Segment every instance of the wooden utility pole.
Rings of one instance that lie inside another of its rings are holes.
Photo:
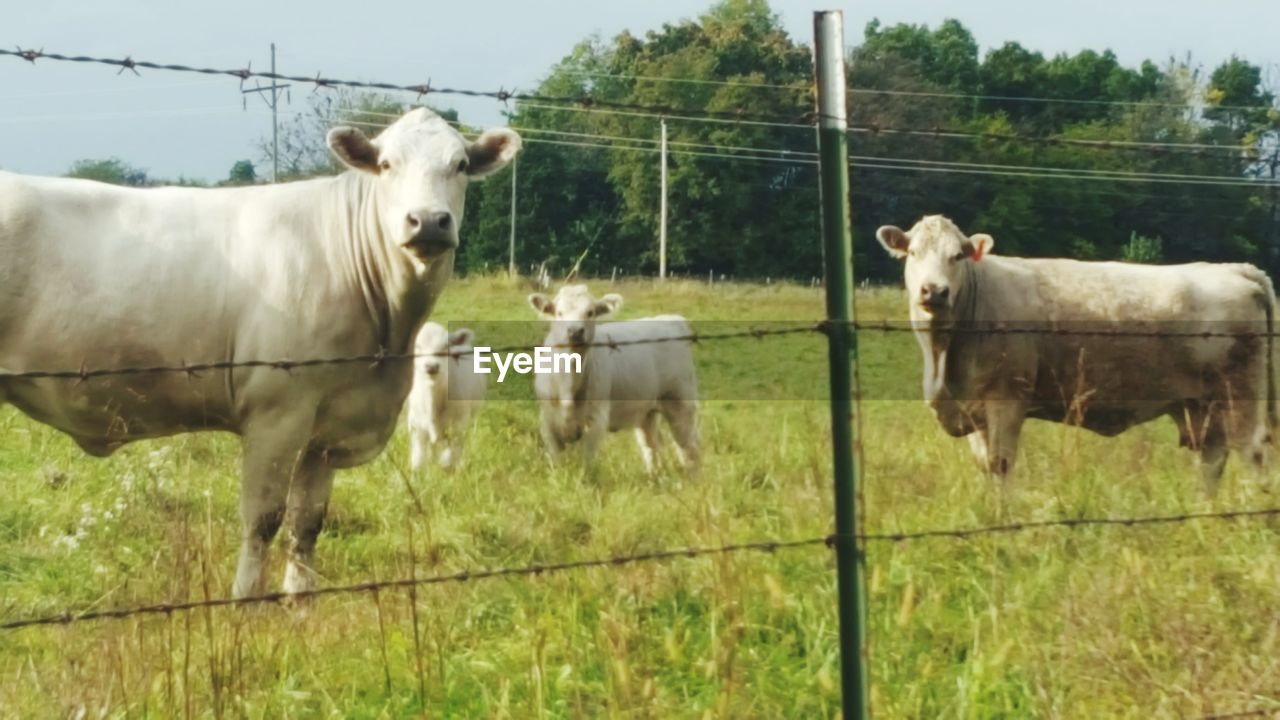
[[[659,252],[660,265],[659,270],[659,278],[665,280],[667,273],[667,157],[668,149],[666,118],[662,118],[661,123],[660,179],[661,194],[660,205]]]

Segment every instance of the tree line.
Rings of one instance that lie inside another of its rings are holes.
[[[1237,260],[1280,271],[1280,192],[1261,183],[1156,182],[1151,176],[1275,180],[1280,169],[1280,106],[1261,67],[1234,56],[1206,73],[1187,56],[1125,67],[1110,50],[1048,56],[1011,41],[982,55],[970,31],[956,19],[934,26],[870,23],[849,56],[850,144],[856,266],[862,278],[894,279],[900,270],[877,249],[872,234],[881,223],[908,225],[924,214],[945,213],[967,231],[992,233],[1002,254],[1161,262]],[[812,127],[678,119],[710,110],[775,118],[801,118],[814,109],[810,48],[785,31],[765,0],[723,0],[697,18],[664,25],[640,38],[626,31],[611,39],[589,38],[574,47],[531,93],[544,96],[589,96],[609,102],[669,107],[668,211],[669,265],[677,273],[809,278],[821,274],[816,166],[808,162],[816,144]],[[659,195],[658,116],[515,101],[507,116],[527,141],[518,161],[516,216],[518,267],[544,263],[557,275],[578,264],[583,274],[656,273]],[[356,116],[371,134],[407,107],[402,98],[377,94],[324,93],[282,133],[282,167],[290,178],[336,172],[323,144],[324,129]],[[512,202],[510,170],[470,189],[458,268],[465,272],[506,267]],[[239,164],[226,182],[254,182],[253,168]]]

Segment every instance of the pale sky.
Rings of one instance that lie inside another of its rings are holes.
[[[0,46],[218,67],[266,69],[270,42],[277,43],[280,72],[413,84],[431,80],[434,85],[496,90],[500,87],[529,90],[578,42],[594,32],[609,38],[627,28],[635,34],[702,13],[711,3],[688,0],[564,0],[554,3],[517,2],[343,1],[276,2],[156,0],[0,1]],[[270,122],[262,103],[252,98],[245,112],[236,79],[144,70],[141,78],[104,66],[41,61],[35,67],[14,58],[0,56],[0,169],[37,174],[61,174],[77,159],[117,156],[157,177],[224,178],[235,159],[257,159],[253,141],[270,133]],[[1047,54],[1111,48],[1126,65],[1188,53],[1209,69],[1235,52],[1280,76],[1280,3],[1263,0],[1073,0],[1067,3],[1038,0],[864,0],[824,6],[798,0],[772,1],[792,36],[811,42],[813,9],[843,9],[848,43],[856,45],[868,20],[936,24],[955,16],[973,32],[983,52],[1010,39]],[[470,122],[482,125],[502,122],[496,101],[440,97]],[[301,110],[311,89],[294,88],[291,110]]]

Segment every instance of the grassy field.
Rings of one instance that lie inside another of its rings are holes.
[[[0,632],[0,717],[480,717],[827,718],[839,715],[833,565],[821,546],[763,554],[748,553],[520,578],[453,583],[406,591],[326,597],[292,608],[223,609]],[[1280,523],[1215,521],[1149,528],[1089,528],[869,546],[872,709],[881,718],[1183,718],[1280,704]],[[482,410],[461,472],[409,478],[403,431],[373,464],[339,474],[317,559],[324,584],[616,555],[671,547],[821,536],[831,531],[830,451],[823,337],[812,335],[698,344],[705,464],[700,477],[644,476],[630,433],[609,438],[598,475],[547,467],[539,448],[534,404],[500,397]],[[137,444],[104,461],[86,458],[69,440],[7,408],[0,415],[0,618],[225,595],[231,586],[238,536],[236,438],[208,434]],[[867,526],[871,532],[971,526],[1014,519],[1151,514],[1272,505],[1276,498],[1233,461],[1216,500],[1202,499],[1191,455],[1178,449],[1173,424],[1158,422],[1109,440],[1050,424],[1032,423],[1024,435],[1020,474],[1007,498],[976,470],[964,441],[946,437],[918,398],[919,354],[909,336],[862,337]],[[614,287],[628,299],[621,318],[676,311],[698,321],[805,322],[821,317],[822,297],[811,287],[628,283]],[[498,279],[471,279],[453,283],[435,317],[469,322],[531,319],[523,287]],[[903,319],[905,305],[898,290],[871,290],[859,294],[861,317]]]

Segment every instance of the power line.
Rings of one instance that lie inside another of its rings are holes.
[[[913,91],[860,88],[849,88],[849,93],[932,98],[968,99],[1040,103],[1052,103],[1107,106],[1145,107],[1186,110],[1193,110],[1197,108],[1193,105],[1152,101],[1099,100],[1087,99],[1055,98],[943,92],[939,91]],[[1267,107],[1226,105],[1213,105],[1205,103],[1202,109],[1245,110],[1265,110]]]
[[[864,87],[850,87],[847,92],[854,94],[928,98],[969,99],[1050,104],[1067,104],[1101,106],[1146,107],[1186,110],[1196,110],[1197,106],[1190,103],[1173,103],[1139,100],[1107,100],[1041,97],[935,91],[916,91],[883,89]],[[577,71],[557,70],[558,74],[573,76],[703,85],[786,90],[799,92],[812,91],[812,86],[806,82],[802,84],[789,84],[717,79],[687,78],[611,73],[597,73]],[[1255,106],[1221,105],[1205,103],[1198,109],[1213,109],[1254,111],[1268,108]]]
[[[1257,189],[1280,187],[1280,183],[1267,180],[1228,176],[1175,173],[1146,173],[1135,171],[1104,170],[946,161],[924,160],[911,158],[855,155],[850,158],[860,168],[902,171],[942,172],[1045,179],[1054,178],[1077,181],[1084,180],[1198,185],[1205,186],[1242,187]],[[693,156],[726,158],[797,165],[817,165],[812,152],[679,142],[672,141],[671,146],[693,146],[723,150],[729,152],[702,152],[672,148],[671,153]],[[530,142],[571,147],[585,147],[658,153],[660,148],[647,145],[619,146],[615,142],[638,143],[654,143],[651,139],[549,130],[512,126],[514,130],[611,141],[604,143],[527,138]],[[379,123],[363,123],[353,120],[353,124],[381,127]]]

